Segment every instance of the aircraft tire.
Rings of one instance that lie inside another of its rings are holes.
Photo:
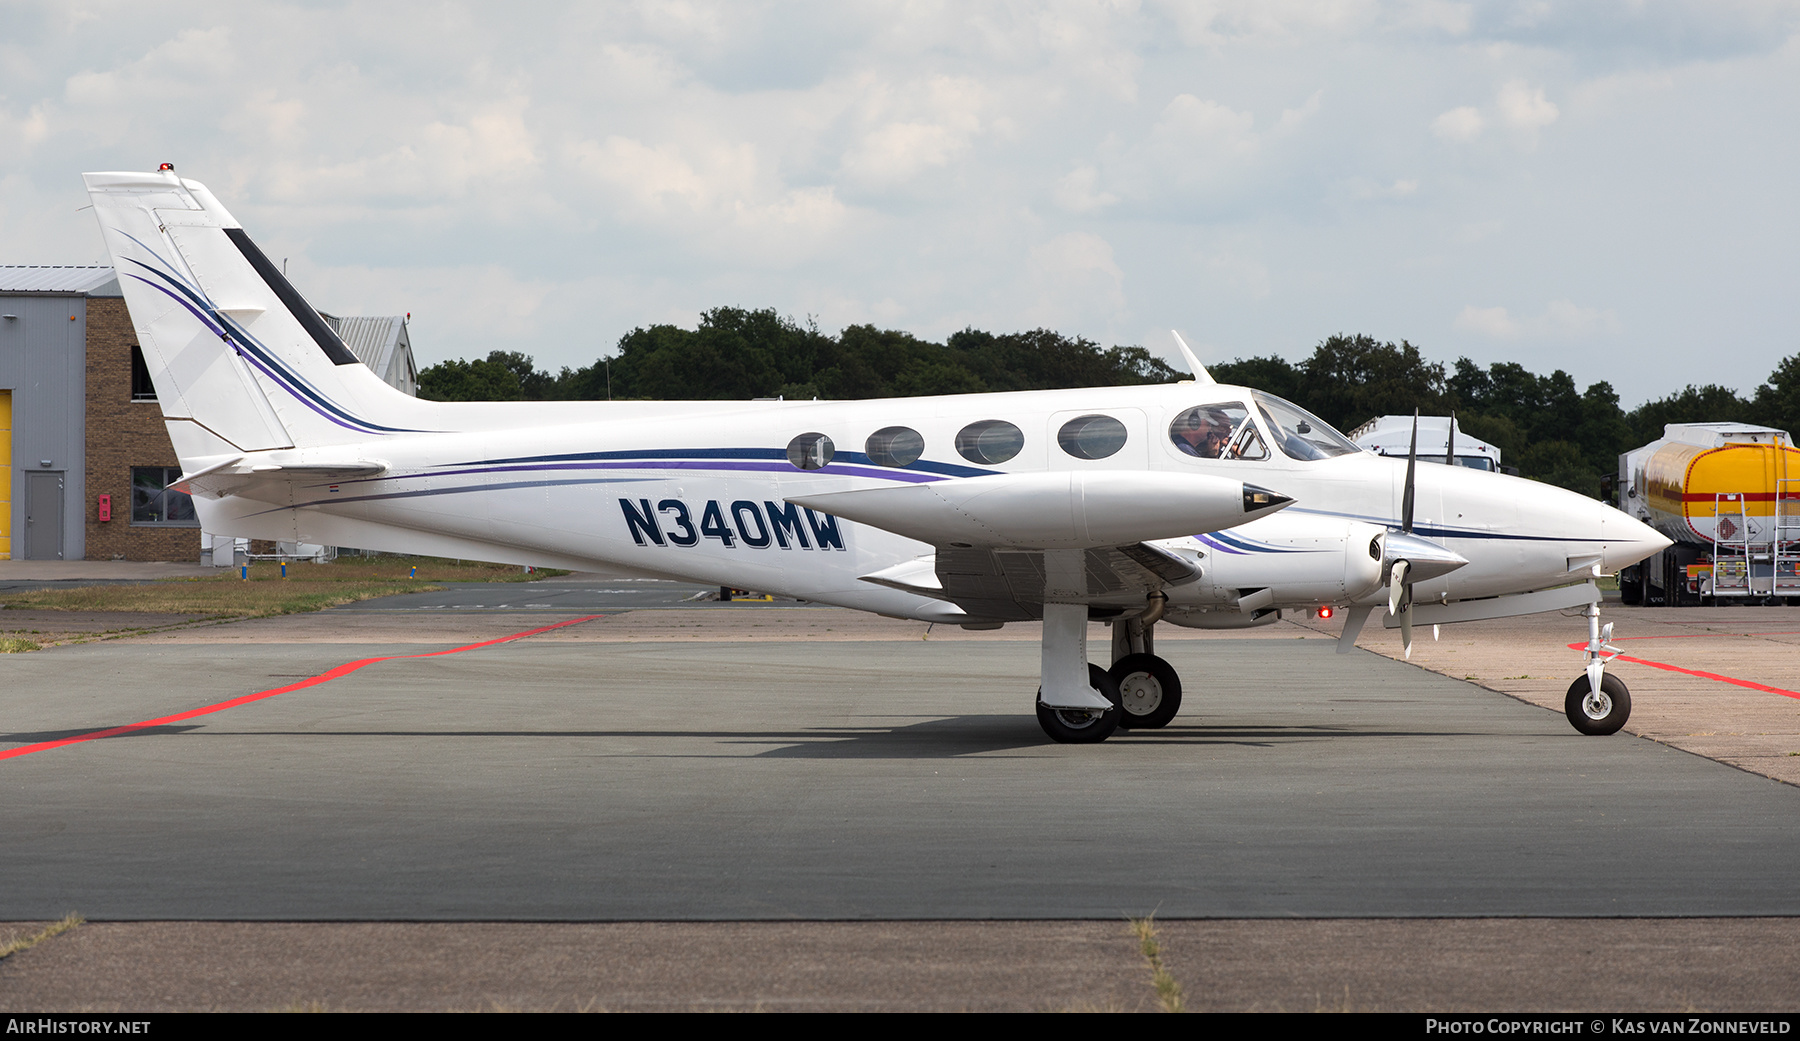
[[[1628,719],[1631,711],[1631,703],[1627,685],[1611,673],[1605,673],[1601,685],[1601,703],[1590,710],[1587,702],[1590,692],[1590,684],[1585,674],[1577,678],[1569,689],[1565,701],[1565,714],[1575,729],[1584,735],[1601,736],[1613,734],[1622,728]]]
[[[1167,726],[1175,717],[1181,708],[1182,690],[1178,672],[1165,660],[1153,654],[1137,653],[1122,658],[1107,672],[1119,689],[1121,697],[1120,727],[1128,729],[1157,729]]]
[[[1094,664],[1089,663],[1090,685],[1114,704],[1111,709],[1101,713],[1053,709],[1039,701],[1036,706],[1038,720],[1046,735],[1059,744],[1098,743],[1105,740],[1117,729],[1121,713],[1119,688],[1107,671]]]

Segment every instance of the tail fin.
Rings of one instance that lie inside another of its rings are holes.
[[[202,184],[177,178],[171,168],[155,173],[88,173],[84,177],[171,434],[180,420],[190,421],[220,441],[242,451],[335,444],[417,429],[406,422],[417,417],[418,402],[388,386],[361,364]],[[194,437],[177,437],[177,443],[196,443]]]

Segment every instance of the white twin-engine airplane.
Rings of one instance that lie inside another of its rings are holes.
[[[1120,727],[1161,728],[1179,711],[1182,685],[1176,671],[1153,651],[1156,623],[1228,630],[1276,621],[1282,611],[1347,611],[1339,651],[1347,651],[1377,607],[1410,645],[1412,626],[1586,606],[1589,619],[1588,671],[1569,690],[1568,718],[1583,733],[1614,733],[1629,715],[1629,693],[1603,666],[1613,652],[1599,624],[1595,576],[1660,552],[1669,540],[1613,508],[1556,487],[1493,473],[1372,456],[1299,407],[1254,390],[1215,384],[1182,343],[1197,380],[1171,385],[833,402],[590,402],[432,403],[396,392],[358,362],[206,188],[165,166],[157,173],[93,173],[85,177],[190,492],[205,530],[221,534],[671,578],[763,591],[890,616],[983,629],[1042,619],[1039,723],[1054,741],[1099,742]],[[1089,620],[1112,622],[1111,669],[1087,662]]]

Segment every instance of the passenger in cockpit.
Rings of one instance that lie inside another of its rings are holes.
[[[1203,458],[1219,459],[1233,426],[1222,410],[1203,408],[1191,409],[1177,418],[1171,429],[1171,441],[1185,454]]]

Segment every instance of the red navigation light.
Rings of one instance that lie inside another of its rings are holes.
[[[1334,609],[1329,605],[1318,607],[1316,614],[1318,618],[1322,620],[1331,618],[1334,614]]]
[[[159,171],[172,171],[175,169],[173,164],[165,162],[159,165]]]

